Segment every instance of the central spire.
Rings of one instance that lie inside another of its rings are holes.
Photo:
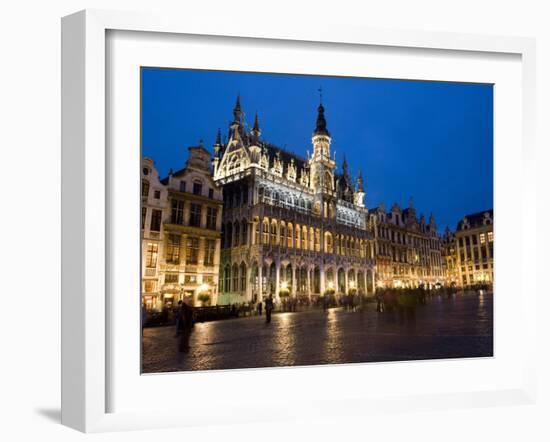
[[[327,125],[326,120],[324,114],[324,108],[322,104],[320,104],[318,108],[318,113],[314,135],[325,135],[330,136],[330,134],[327,129]]]
[[[233,111],[234,117],[234,122],[236,122],[240,123],[241,121],[242,113],[240,101],[240,93],[237,97],[236,103]]]

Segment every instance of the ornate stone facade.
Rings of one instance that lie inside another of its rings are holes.
[[[210,154],[202,145],[189,148],[189,157],[185,168],[176,172],[171,171],[166,179],[160,180],[152,160],[146,157],[142,163],[142,300],[148,310],[160,310],[166,307],[172,307],[180,300],[185,298],[194,305],[209,304],[218,304],[218,276],[220,260],[222,197],[221,189],[214,182],[211,175]]]
[[[418,219],[411,199],[409,207],[402,210],[397,204],[393,205],[390,211],[386,212],[383,204],[370,211],[370,221],[376,240],[376,251],[377,287],[417,287],[421,284],[430,288],[445,284],[445,274],[443,264],[441,243],[434,217],[430,216],[428,224],[422,214]]]
[[[220,133],[214,146],[213,172],[215,183],[223,188],[224,207],[223,216],[219,303],[256,302],[271,294],[278,301],[280,296],[313,297],[329,292],[373,294],[374,290],[375,267],[374,252],[374,238],[368,222],[368,212],[364,205],[365,194],[361,175],[353,181],[344,159],[341,173],[337,173],[335,156],[331,154],[331,138],[327,125],[322,104],[318,107],[318,116],[312,138],[313,152],[305,158],[268,143],[262,136],[257,115],[252,130],[246,128],[239,98],[237,99],[227,141],[222,145]]]

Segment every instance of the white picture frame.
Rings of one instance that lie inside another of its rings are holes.
[[[158,16],[150,14],[87,10],[63,18],[62,27],[62,424],[86,432],[208,424],[209,418],[179,410],[157,408],[156,412],[108,412],[109,379],[107,375],[110,357],[107,330],[110,315],[107,298],[109,258],[106,247],[110,239],[107,224],[109,195],[107,166],[106,99],[106,32],[111,31],[138,31],[170,34],[219,36],[304,42],[315,42],[406,48],[417,48],[484,53],[514,54],[521,57],[522,87],[522,128],[521,155],[523,162],[521,228],[521,263],[525,265],[525,256],[532,253],[534,231],[530,232],[523,221],[535,217],[535,175],[528,172],[533,168],[534,146],[535,72],[535,41],[527,38],[351,28],[342,25],[318,26],[314,25],[249,23],[236,27],[234,22],[225,22],[195,17]],[[533,402],[536,395],[535,366],[535,324],[523,318],[525,354],[523,382],[520,386],[459,394],[439,393],[404,397],[353,398],[339,397],[336,391],[324,401],[314,401],[311,411],[290,407],[284,411],[276,407],[257,410],[240,420],[269,420],[300,416],[323,415],[327,401],[337,401],[342,414],[360,414],[383,410],[390,412],[412,408],[447,408]],[[536,305],[534,279],[521,278],[521,291],[524,305]],[[241,406],[246,410],[246,401]]]

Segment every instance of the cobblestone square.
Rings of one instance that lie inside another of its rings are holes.
[[[375,304],[369,304],[364,308],[357,311],[347,311],[341,308],[330,309],[326,312],[319,310],[274,314],[270,324],[266,324],[264,316],[257,316],[196,324],[190,340],[191,350],[187,353],[179,353],[178,348],[178,339],[174,337],[174,327],[145,328],[142,343],[142,372],[147,373],[226,369],[294,366],[455,358],[489,357],[493,355],[493,294],[470,293],[466,294],[457,294],[449,298],[442,296],[433,296],[425,305],[417,306],[414,320],[400,320],[396,313],[376,311]]]

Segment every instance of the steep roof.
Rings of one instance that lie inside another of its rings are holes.
[[[493,218],[493,209],[490,209],[482,211],[467,215],[459,221],[458,221],[456,230],[461,230],[461,225],[464,219],[468,219],[467,220],[471,228],[475,228],[478,227],[483,226],[483,222],[485,214],[487,212],[492,220]]]

